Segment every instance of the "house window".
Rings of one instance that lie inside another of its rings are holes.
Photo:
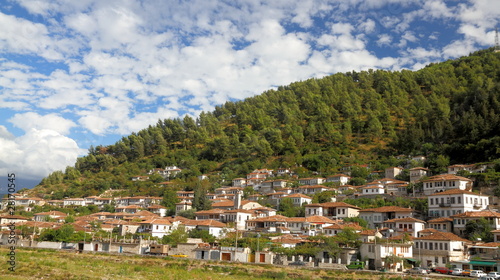
[[[457,203],[460,204],[461,204],[461,197],[459,197],[461,196],[457,197]]]
[[[429,250],[433,250],[433,243],[431,243],[433,242],[429,243]]]
[[[448,245],[446,242],[444,245],[444,250],[448,250]]]

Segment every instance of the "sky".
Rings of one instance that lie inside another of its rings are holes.
[[[21,179],[39,180],[54,171],[74,165],[77,157],[85,155],[90,146],[113,144],[125,136],[154,124],[160,119],[181,118],[187,114],[195,118],[203,111],[213,111],[215,106],[257,95],[267,90],[296,81],[322,77],[333,73],[374,69],[398,70],[403,69],[417,70],[432,62],[438,62],[459,57],[495,45],[495,28],[500,17],[500,0],[451,1],[431,0],[422,1],[368,0],[273,0],[269,1],[165,0],[0,0],[0,178],[13,172]]]

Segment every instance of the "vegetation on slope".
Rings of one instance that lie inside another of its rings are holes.
[[[198,118],[166,119],[123,138],[113,145],[92,147],[87,156],[79,158],[75,166],[55,172],[43,180],[36,190],[39,194],[54,198],[96,195],[108,189],[123,189],[125,195],[165,195],[165,189],[155,188],[154,183],[162,178],[153,178],[148,182],[134,183],[129,180],[131,176],[143,174],[149,169],[177,165],[185,170],[173,181],[173,189],[194,189],[199,187],[196,176],[203,174],[211,174],[207,189],[230,183],[233,178],[240,177],[257,168],[293,168],[301,177],[317,173],[323,176],[337,173],[343,165],[370,164],[373,171],[400,164],[394,156],[401,154],[412,155],[425,155],[428,159],[425,165],[436,173],[443,172],[448,164],[492,161],[500,157],[500,54],[489,49],[476,52],[467,57],[430,65],[418,71],[394,71],[374,70],[334,74],[330,76],[293,83],[238,102],[228,102],[215,108],[214,112],[202,112]]]

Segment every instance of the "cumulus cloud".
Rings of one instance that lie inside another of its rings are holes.
[[[22,113],[16,114],[8,120],[10,122],[16,127],[20,128],[27,132],[34,128],[34,129],[41,130],[47,129],[48,130],[52,130],[60,134],[65,135],[69,134],[71,128],[75,127],[77,125],[72,121],[64,118],[54,113],[45,115],[41,115],[32,111],[27,113]]]
[[[0,107],[17,111],[9,120],[13,125],[22,129],[31,137],[48,138],[31,131],[52,131],[65,139],[74,130],[103,137],[110,134],[128,134],[155,123],[158,119],[191,115],[195,117],[201,110],[208,111],[228,100],[240,100],[276,86],[333,73],[372,68],[395,69],[408,68],[417,69],[430,61],[460,56],[492,43],[492,31],[500,12],[499,2],[494,0],[474,1],[447,6],[447,2],[442,0],[402,2],[398,0],[325,1],[319,0],[258,2],[185,1],[164,3],[160,1],[127,1],[123,2],[90,0],[68,1],[64,0],[44,1],[17,0],[20,6],[33,16],[13,15],[0,8],[0,48],[6,56],[0,59]],[[452,25],[454,40],[446,44],[434,39],[431,46],[424,46],[424,40],[450,31]],[[428,30],[417,25],[422,19],[447,26],[449,30]],[[4,140],[14,136],[0,129],[0,135]],[[378,50],[371,50],[370,46],[379,46]]]
[[[75,141],[53,130],[32,128],[23,135],[15,138],[7,131],[5,127],[0,126],[0,152],[3,156],[0,159],[0,172],[6,174],[9,172],[15,172],[20,174],[24,174],[25,179],[36,179],[46,176],[52,172],[58,170],[64,170],[66,166],[71,166],[75,164],[76,159],[83,151],[80,149]]]

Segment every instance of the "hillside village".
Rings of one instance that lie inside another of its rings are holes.
[[[496,197],[474,186],[474,181],[465,176],[484,172],[495,167],[495,163],[486,164],[452,165],[445,174],[431,174],[429,169],[422,167],[391,167],[384,170],[371,172],[371,178],[380,178],[359,186],[350,185],[350,167],[344,168],[341,174],[323,177],[298,178],[291,169],[284,168],[275,170],[257,169],[242,178],[234,178],[231,185],[218,188],[212,193],[206,193],[204,199],[210,201],[210,209],[200,210],[193,209],[195,191],[178,191],[174,214],[161,204],[163,198],[148,196],[119,197],[108,191],[99,196],[65,198],[61,200],[47,200],[22,194],[15,194],[16,212],[26,215],[1,215],[2,241],[5,245],[11,234],[8,225],[15,222],[17,244],[42,248],[71,249],[83,251],[173,255],[198,259],[281,264],[300,262],[309,267],[342,268],[356,261],[362,261],[366,269],[385,269],[393,271],[403,271],[412,266],[469,268],[490,271],[500,271],[500,214],[496,208]],[[153,169],[145,174],[132,177],[132,181],[146,181],[155,173],[166,179],[157,186],[169,189],[170,182],[182,169],[175,166],[169,166],[164,169]],[[364,199],[390,201],[401,199],[424,202],[425,207],[386,206],[365,208],[354,205]],[[491,241],[469,236],[470,225],[483,226],[486,220]],[[336,248],[324,246],[312,251],[297,250],[311,244],[323,244],[327,238],[343,236]],[[64,240],[57,239],[57,234],[69,226],[79,236]],[[287,204],[301,210],[299,216],[280,215]],[[86,215],[69,214],[67,210],[86,207],[94,212]],[[2,210],[6,210],[9,197],[2,200]],[[198,180],[207,180],[210,175],[202,175]],[[398,179],[405,173],[408,181]],[[321,194],[321,203],[313,200]],[[180,231],[184,238],[175,240]],[[194,217],[184,217],[191,211]],[[424,156],[413,160],[425,161]]]

